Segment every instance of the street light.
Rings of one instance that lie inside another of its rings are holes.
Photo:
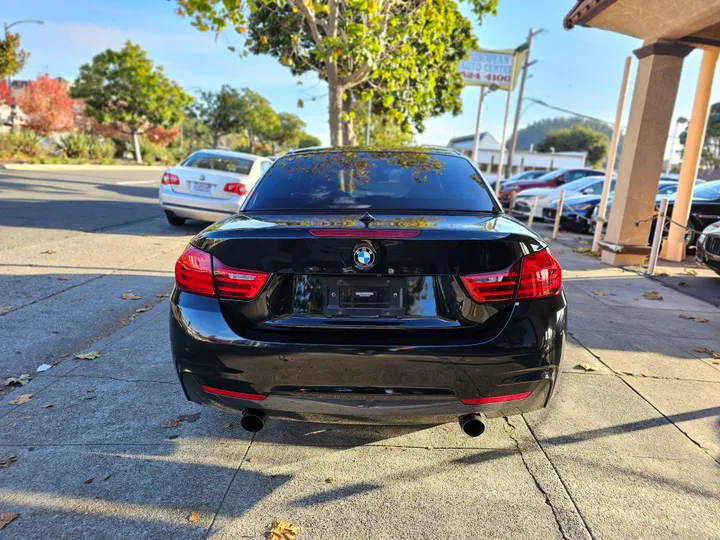
[[[597,118],[558,107],[549,104],[542,100],[528,97],[529,98],[524,98],[524,101],[528,101],[534,104],[540,105],[550,109],[556,110],[562,112],[578,117],[602,123],[612,127],[614,126],[614,124],[605,120]]]
[[[19,20],[9,24],[5,23],[4,26],[5,33],[7,33],[10,28],[16,25],[23,24],[31,24],[46,25],[49,23],[44,20],[24,19],[26,20]]]

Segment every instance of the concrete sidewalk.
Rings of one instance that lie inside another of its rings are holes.
[[[720,310],[630,272],[611,268],[559,245],[554,248],[565,269],[565,288],[570,304],[570,325],[563,386],[548,412],[490,421],[486,434],[476,440],[463,436],[456,425],[416,428],[339,426],[270,421],[266,429],[253,437],[239,429],[237,417],[186,402],[172,370],[167,332],[168,304],[166,300],[89,349],[101,351],[97,360],[66,360],[0,401],[0,459],[18,458],[0,472],[0,511],[21,514],[0,532],[0,538],[264,538],[268,524],[278,518],[301,525],[300,539],[491,538],[667,538],[718,539],[720,535],[720,362],[697,348],[720,351]],[[25,405],[11,405],[9,401],[27,393],[34,395]],[[664,300],[649,300],[642,294],[657,290]],[[164,427],[171,419],[180,419],[180,427]],[[692,314],[707,323],[679,317]],[[587,373],[579,364],[598,368]],[[187,519],[198,511],[198,521]]]

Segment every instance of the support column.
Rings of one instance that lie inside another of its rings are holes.
[[[719,53],[717,49],[704,50],[694,102],[686,139],[677,191],[673,207],[669,236],[664,244],[660,256],[664,259],[679,262],[684,260],[686,247],[684,241],[685,229],[676,223],[686,225],[689,217],[692,195],[696,180],[704,141],[714,76]]]
[[[640,264],[649,251],[648,240],[651,222],[645,220],[653,215],[659,179],[662,172],[665,149],[677,93],[684,57],[692,51],[692,47],[666,42],[656,42],[634,51],[639,63],[626,135],[624,141],[617,182],[605,241],[601,243],[603,262],[615,265]]]

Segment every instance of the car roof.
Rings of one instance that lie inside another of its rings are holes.
[[[199,149],[192,153],[194,154],[201,153],[215,155],[236,157],[254,161],[260,159],[269,159],[262,156],[246,153],[222,149]]]
[[[366,146],[344,147],[327,147],[319,146],[289,151],[281,157],[293,155],[329,153],[348,152],[352,152],[356,153],[363,152],[387,152],[410,153],[422,153],[461,157],[465,158],[466,156],[460,152],[452,148],[439,146],[417,146],[395,147],[380,147]]]

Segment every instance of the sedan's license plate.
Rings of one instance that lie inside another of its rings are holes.
[[[196,182],[192,182],[190,185],[191,191],[194,193],[208,194],[212,193],[213,187],[215,187],[211,184],[205,184]]]

